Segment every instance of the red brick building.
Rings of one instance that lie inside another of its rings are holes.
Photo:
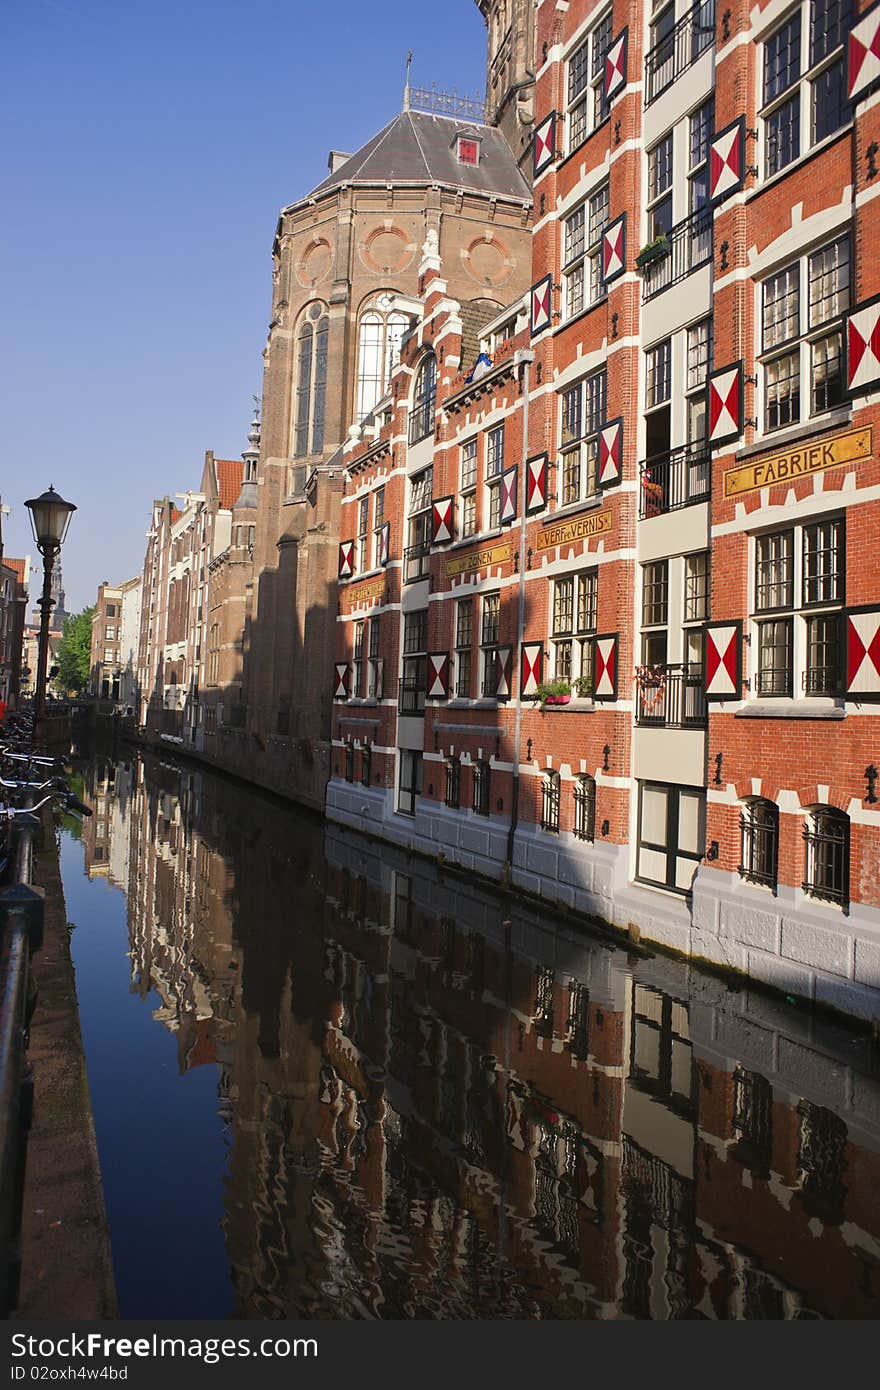
[[[870,253],[877,187],[877,15],[857,17],[843,0],[741,6],[574,3],[535,8],[533,289],[482,326],[483,358],[463,354],[460,306],[448,291],[449,264],[429,236],[420,265],[421,314],[372,429],[346,446],[329,815],[600,917],[616,926],[870,1018],[877,1015],[880,943],[876,701],[880,692],[880,594],[869,549],[879,493],[874,431],[880,368],[880,274]],[[507,7],[486,4],[492,65]]]

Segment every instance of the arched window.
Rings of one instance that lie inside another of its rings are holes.
[[[577,777],[574,788],[575,815],[574,834],[577,839],[593,842],[595,834],[595,816],[596,786],[595,779],[586,773]]]
[[[775,890],[777,885],[778,863],[778,809],[775,804],[765,799],[756,798],[746,803],[740,817],[741,835],[741,862],[739,868],[740,875],[746,880],[768,886]]]
[[[557,770],[549,770],[543,778],[541,819],[541,829],[553,833],[558,833],[560,826],[560,775]]]
[[[850,821],[846,814],[830,806],[820,805],[811,809],[807,816],[803,831],[805,847],[805,877],[802,885],[803,891],[812,897],[848,906],[849,892]]]
[[[389,389],[391,373],[400,356],[400,346],[409,323],[407,316],[399,311],[393,311],[393,296],[385,292],[370,302],[361,316],[359,329],[356,419],[362,421]]]
[[[437,382],[437,365],[435,355],[431,353],[424,357],[418,369],[409,422],[409,444],[415,444],[433,433],[436,404]]]
[[[324,305],[314,302],[306,311],[296,339],[296,399],[293,453],[295,457],[305,457],[323,452],[329,320]]]

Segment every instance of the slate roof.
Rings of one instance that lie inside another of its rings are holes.
[[[397,115],[389,124],[312,191],[309,197],[314,198],[340,186],[386,184],[407,185],[441,184],[455,188],[527,202],[531,202],[531,192],[503,135],[496,128],[418,111],[404,111]],[[456,157],[455,138],[458,132],[480,139],[479,163],[475,166],[459,163]]]

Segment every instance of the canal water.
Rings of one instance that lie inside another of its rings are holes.
[[[657,954],[627,951],[560,918],[200,771],[133,755],[118,762],[97,758],[85,770],[85,797],[96,811],[80,832],[62,831],[62,867],[121,1316],[146,1318],[876,1318],[880,1313],[880,1077],[869,1039],[760,991],[742,988]]]

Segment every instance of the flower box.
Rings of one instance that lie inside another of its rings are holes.
[[[567,705],[571,699],[571,694],[563,694],[561,695],[549,695],[545,697],[544,703],[547,705]]]
[[[666,235],[663,234],[642,248],[635,258],[635,263],[638,269],[644,269],[665,257],[671,249],[671,245]]]

